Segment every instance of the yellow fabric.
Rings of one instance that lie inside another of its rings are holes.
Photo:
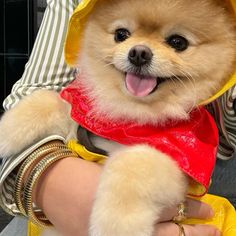
[[[236,12],[236,0],[228,0],[231,4],[234,12]]]
[[[83,0],[78,6],[75,10],[70,20],[64,51],[65,49],[65,59],[68,64],[74,66],[78,66],[77,64],[79,53],[80,36],[82,33],[84,24],[88,15],[91,11],[98,0]],[[208,99],[200,103],[202,104],[199,105],[204,105],[209,103],[211,102],[220,96],[235,84],[236,84],[236,71],[229,79],[225,85],[214,95]],[[228,2],[233,6],[231,6],[234,12],[236,12],[236,0],[224,0]]]
[[[215,213],[214,219],[204,220],[189,219],[183,222],[183,223],[188,224],[201,224],[214,225],[222,232],[222,236],[236,236],[236,212],[234,208],[227,199],[213,195],[207,194],[205,196],[200,199],[198,199],[210,205],[213,209]]]
[[[226,84],[214,95],[210,98],[206,100],[201,103],[200,104],[200,105],[204,105],[208,104],[216,99],[222,95],[229,89],[236,84],[236,73],[234,73],[230,78]]]
[[[29,220],[28,225],[27,236],[40,236],[42,231],[41,228],[40,228],[31,222]]]
[[[67,145],[68,147],[69,148],[75,152],[82,158],[85,160],[99,163],[100,164],[104,164],[105,160],[106,162],[107,157],[104,155],[99,154],[88,151],[85,147],[78,143],[77,142],[76,140],[70,140]]]
[[[192,179],[190,179],[189,184],[188,191],[188,195],[193,196],[201,196],[205,194],[206,192],[206,188],[201,184]]]
[[[82,33],[84,21],[85,21],[88,14],[92,9],[97,0],[82,0],[81,2],[75,10],[71,18],[70,19],[69,25],[67,33],[67,40],[66,40],[64,49],[65,53],[65,59],[67,63],[67,64],[75,66],[77,62],[78,58],[79,46],[80,40],[80,36]]]

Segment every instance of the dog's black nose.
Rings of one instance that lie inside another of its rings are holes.
[[[146,46],[142,45],[137,45],[130,49],[128,56],[130,62],[136,66],[141,66],[150,63],[151,60],[153,56],[151,49]]]

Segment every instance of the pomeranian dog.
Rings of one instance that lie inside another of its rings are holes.
[[[135,122],[141,125],[150,124],[165,127],[167,121],[172,120],[176,122],[190,119],[189,113],[203,101],[215,94],[226,82],[233,71],[233,66],[235,62],[235,30],[234,20],[230,11],[224,5],[224,1],[208,0],[103,0],[99,0],[86,21],[80,43],[80,50],[78,54],[78,62],[80,73],[77,79],[82,85],[87,96],[94,105],[90,113],[110,120],[119,121]],[[109,153],[109,159],[105,165],[98,189],[91,216],[89,234],[93,236],[151,236],[155,225],[165,207],[176,205],[185,199],[188,186],[188,178],[179,168],[176,162],[168,155],[145,144],[127,146],[93,135],[91,139],[93,145]],[[0,123],[0,156],[8,156],[18,153],[33,142],[52,134],[58,134],[68,139],[77,137],[78,124],[70,118],[70,105],[61,99],[57,92],[40,90],[23,99],[16,107],[5,113]]]

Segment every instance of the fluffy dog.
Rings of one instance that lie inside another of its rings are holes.
[[[93,106],[89,114],[98,114],[108,120],[134,122],[143,125],[149,124],[164,127],[168,121],[185,121],[189,119],[191,111],[197,107],[200,103],[215,94],[226,82],[231,74],[235,60],[235,26],[231,14],[222,1],[210,0],[118,0],[99,0],[87,19],[80,43],[80,50],[78,54],[78,63],[80,70],[80,75],[78,79]],[[91,217],[90,236],[151,236],[154,224],[158,221],[163,209],[168,206],[174,206],[185,199],[188,183],[188,178],[179,168],[176,162],[168,155],[146,144],[126,146],[93,135],[91,140],[96,147],[106,150],[109,154],[109,159],[105,165],[98,189]],[[5,113],[0,124],[0,154],[5,157],[17,153],[33,142],[51,134],[59,134],[68,139],[75,138],[78,125],[70,117],[70,106],[60,98],[56,92],[40,90],[25,98],[13,109]]]

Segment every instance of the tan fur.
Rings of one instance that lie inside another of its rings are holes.
[[[18,153],[31,144],[49,135],[57,134],[67,138],[72,138],[76,137],[76,128],[77,126],[70,117],[70,106],[61,100],[57,92],[45,90],[38,90],[31,95],[25,98],[14,108],[6,112],[2,118],[0,124],[0,155],[7,157]]]
[[[91,218],[90,236],[95,236],[151,236],[153,232],[153,226],[158,220],[164,208],[174,206],[185,199],[187,184],[186,179],[177,166],[175,162],[171,160],[168,156],[148,146],[142,145],[124,148],[114,153],[106,165],[101,178],[100,185],[98,189],[93,211]]]
[[[214,94],[229,76],[234,68],[235,56],[235,32],[233,20],[227,16],[227,12],[213,1],[200,0],[160,0],[156,1],[148,0],[144,2],[140,0],[119,1],[109,0],[100,5],[98,1],[97,7],[87,23],[83,39],[79,63],[82,73],[86,74],[86,85],[94,87],[90,95],[95,97],[98,105],[102,113],[114,117],[122,116],[142,122],[164,122],[167,118],[186,119],[190,110],[202,101]],[[173,75],[184,77],[181,81],[169,81],[160,85],[158,91],[142,99],[130,96],[124,85],[124,72],[128,68],[127,56],[130,48],[139,44],[151,47],[154,54],[154,59],[149,72],[155,76],[169,76]],[[177,53],[165,43],[165,38],[173,33],[177,33],[186,36],[190,41],[190,47],[182,53]],[[131,31],[131,37],[122,43],[115,43],[113,39],[115,29],[124,27]]]
[[[188,113],[201,102],[215,93],[226,81],[234,68],[235,58],[235,32],[233,20],[228,11],[223,7],[222,1],[206,0],[118,0],[100,0],[88,19],[83,35],[79,61],[80,70],[84,79],[83,84],[87,86],[89,94],[96,104],[96,108],[102,116],[108,116],[115,120],[120,118],[136,121],[141,124],[146,123],[158,123],[164,125],[166,120],[170,118],[178,119],[188,119]],[[98,138],[94,138],[95,144],[101,147],[106,146],[110,154],[110,158],[104,169],[98,189],[90,221],[90,236],[151,236],[154,225],[159,219],[164,207],[175,205],[184,199],[187,188],[187,179],[170,157],[146,145],[139,145],[131,147],[125,147],[113,144]],[[0,154],[4,156],[17,153],[36,140],[50,134],[59,134],[65,137],[75,136],[76,127],[69,116],[69,107],[54,92],[38,91],[23,100],[13,109],[5,114],[0,123]],[[124,83],[125,73],[129,65],[127,58],[129,50],[136,45],[144,45],[150,47],[154,55],[152,63],[147,72],[156,77],[168,77],[173,76],[182,77],[175,81],[169,80],[161,84],[155,92],[145,97],[140,98],[131,95],[127,90]],[[190,41],[190,46],[186,51],[178,52],[166,44],[165,38],[173,34],[179,34],[184,36]],[[114,31],[118,28],[128,28],[132,34],[130,38],[121,43],[115,43],[114,38]]]

